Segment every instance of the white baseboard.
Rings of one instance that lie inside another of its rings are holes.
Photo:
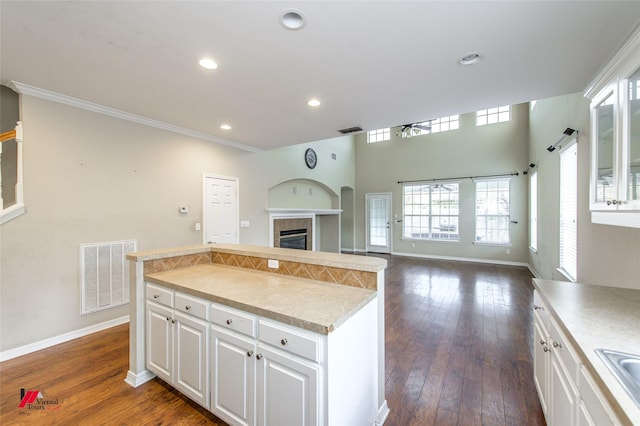
[[[136,374],[129,370],[126,377],[124,381],[129,385],[134,388],[139,386],[151,380],[157,376],[148,370],[144,370],[142,373]]]
[[[0,362],[1,362],[34,352],[81,337],[100,331],[129,322],[129,314],[112,320],[107,321],[77,330],[66,333],[26,345],[0,352]]]
[[[386,398],[381,406],[380,406],[378,410],[377,417],[375,425],[377,426],[379,425],[383,425],[387,418],[390,412],[387,402]]]
[[[498,265],[511,266],[529,267],[528,263],[522,262],[506,261],[490,259],[473,258],[469,258],[450,256],[443,256],[423,254],[415,253],[393,252],[392,254],[397,256],[401,256],[423,258],[441,260],[445,260],[465,262],[481,263]]]

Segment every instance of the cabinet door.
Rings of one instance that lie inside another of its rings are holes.
[[[559,359],[554,353],[551,357],[550,369],[550,381],[551,389],[550,393],[551,399],[548,420],[549,425],[556,425],[571,426],[576,425],[577,404],[578,402],[577,391],[570,378],[568,378]]]
[[[211,411],[220,418],[234,425],[253,425],[255,416],[254,412],[255,402],[255,367],[256,361],[255,356],[256,344],[254,340],[246,338],[242,338],[222,329],[212,326],[211,331]]]
[[[168,383],[172,383],[173,343],[173,314],[172,310],[163,306],[147,301],[147,368]]]
[[[623,183],[624,187],[622,193],[624,202],[621,208],[632,210],[636,210],[640,209],[640,69],[637,69],[629,78],[622,80],[621,88],[623,127],[623,144],[622,157],[624,178]]]
[[[548,369],[549,355],[546,331],[538,319],[537,315],[533,315],[535,319],[534,324],[534,383],[537,389],[543,412],[548,417]]]
[[[174,348],[175,362],[174,385],[192,399],[208,409],[208,391],[207,387],[208,367],[208,327],[206,322],[175,312],[175,341]]]
[[[616,121],[617,115],[617,90],[614,84],[595,98],[591,105],[592,156],[591,189],[591,209],[596,210],[617,209],[618,195],[617,156],[618,152],[616,146],[618,138]]]
[[[319,394],[319,366],[269,349],[259,344],[257,357],[257,422],[258,426],[279,425],[288,425],[311,426],[319,424],[318,402]]]

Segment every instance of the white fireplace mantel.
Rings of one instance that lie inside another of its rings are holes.
[[[337,215],[342,213],[342,209],[312,209],[290,208],[266,208],[267,212],[272,215]]]

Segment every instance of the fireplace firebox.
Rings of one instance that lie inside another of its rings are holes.
[[[301,229],[283,230],[279,232],[280,238],[280,248],[289,248],[303,250],[307,250],[307,230],[304,228]]]

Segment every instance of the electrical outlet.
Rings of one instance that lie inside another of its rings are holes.
[[[269,268],[278,269],[279,267],[279,261],[277,260],[272,259],[268,259],[268,266]]]

